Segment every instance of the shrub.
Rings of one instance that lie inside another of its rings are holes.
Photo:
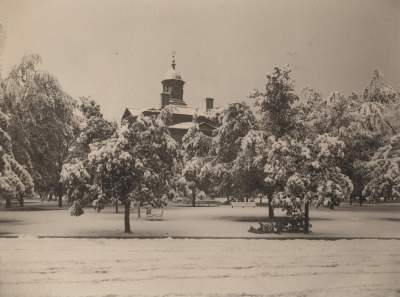
[[[70,212],[71,216],[79,216],[83,214],[84,213],[83,209],[79,200],[75,200],[70,208]]]
[[[275,233],[273,234],[290,233],[300,233],[304,231],[304,217],[299,215],[292,217],[285,220],[273,221],[264,223],[259,221],[259,227],[253,227],[252,225],[248,231],[252,233],[263,234],[268,234]],[[311,224],[309,224],[309,231],[311,228]]]

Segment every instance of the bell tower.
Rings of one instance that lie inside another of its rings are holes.
[[[183,87],[185,83],[181,76],[176,70],[175,52],[174,54],[173,52],[170,66],[171,67],[167,72],[164,78],[161,83],[162,83],[161,104],[161,108],[169,104],[177,105],[186,106],[186,104],[183,100]]]

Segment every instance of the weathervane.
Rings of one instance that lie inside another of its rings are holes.
[[[175,70],[176,63],[175,60],[176,51],[172,51],[172,56],[171,54],[172,58],[171,63],[173,69]]]

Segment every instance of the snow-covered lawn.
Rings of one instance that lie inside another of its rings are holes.
[[[82,217],[70,217],[68,210],[48,210],[25,211],[0,211],[0,235],[17,234],[19,239],[0,238],[0,297],[71,296],[115,297],[120,296],[282,296],[310,297],[341,296],[362,296],[373,297],[400,296],[400,240],[340,240],[334,241],[308,240],[194,239],[38,239],[37,235],[60,236],[123,236],[123,216],[108,208],[99,214],[88,208]],[[152,221],[138,220],[135,213],[131,218],[133,236],[162,236],[269,237],[246,232],[248,228],[266,217],[267,208],[196,207],[166,208],[164,221]],[[399,237],[400,204],[382,205],[344,206],[332,211],[311,209],[313,232],[309,237],[328,237],[333,236],[356,237]],[[293,235],[272,235],[276,237],[289,237]]]
[[[252,225],[256,226],[258,221],[266,219],[268,208],[232,208],[228,206],[219,207],[185,207],[167,208],[164,212],[164,221],[154,221],[138,220],[135,213],[131,214],[132,236],[175,236],[236,237],[266,237],[275,236],[282,237],[298,236],[303,234],[286,235],[261,235],[249,233],[248,229]],[[123,236],[123,213],[116,214],[110,207],[97,214],[93,209],[85,209],[85,214],[79,217],[72,217],[66,209],[60,210],[52,208],[54,210],[14,211],[8,211],[0,210],[0,236],[9,234],[26,235],[65,236]],[[400,237],[400,204],[388,204],[384,205],[344,206],[334,210],[322,209],[311,209],[312,234],[307,236],[327,237],[331,236],[356,237]],[[283,214],[277,211],[277,215]]]
[[[400,240],[341,240],[335,241],[281,240],[252,240],[236,239],[232,240],[160,239],[38,239],[25,237],[17,239],[0,239],[0,297],[22,296],[50,296],[92,296],[215,296],[265,296],[328,297],[337,296],[388,297],[400,295]]]

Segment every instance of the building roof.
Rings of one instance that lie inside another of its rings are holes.
[[[164,80],[174,79],[175,80],[182,80],[182,77],[180,73],[176,71],[175,53],[173,53],[172,56],[171,64],[171,68],[167,71],[165,75]]]
[[[167,107],[171,108],[173,113],[175,114],[186,115],[191,115],[191,116],[195,115],[207,117],[207,113],[205,110],[189,106],[175,105],[171,104],[166,106]],[[157,108],[133,108],[127,107],[126,109],[128,110],[131,116],[136,117],[143,113],[144,112],[152,112],[157,113],[161,111],[161,109]]]
[[[193,115],[197,114],[199,116],[206,116],[206,112],[200,109],[191,107],[192,106],[172,105],[170,104],[165,107],[170,107],[175,114],[188,115]]]
[[[195,123],[193,122],[184,122],[180,123],[172,125],[169,126],[170,129],[178,129],[187,130],[195,125]],[[213,126],[208,123],[204,122],[202,122],[198,124],[199,131],[200,130],[214,130],[216,127]]]
[[[129,111],[129,112],[131,116],[136,117],[143,113],[143,112],[147,110],[146,108],[140,108],[142,109],[137,108],[133,108],[127,107],[126,110]]]
[[[164,77],[164,80],[173,79],[178,80],[182,80],[182,77],[180,73],[175,70],[177,69],[170,68],[166,73]]]
[[[170,125],[169,128],[176,129],[181,129],[186,130],[194,126],[194,123],[192,122],[181,122],[183,123],[173,124],[175,125]]]

